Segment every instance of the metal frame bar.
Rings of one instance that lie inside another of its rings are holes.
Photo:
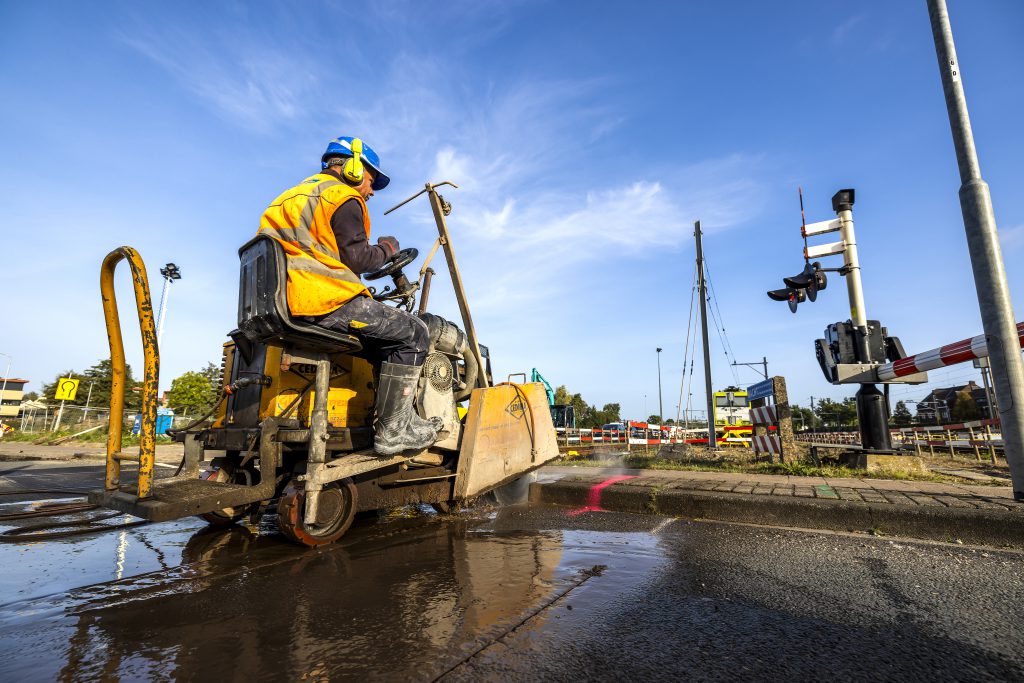
[[[131,270],[144,356],[139,455],[138,496],[141,500],[151,495],[154,474],[155,454],[155,434],[159,372],[159,353],[154,316],[145,265],[137,251],[128,246],[120,246],[105,257],[101,267],[100,284],[105,321],[111,357],[112,377],[106,460],[105,489],[109,491],[118,490],[120,482],[120,456],[126,373],[124,348],[114,286],[114,277],[117,264],[123,260],[127,261]]]
[[[436,252],[439,245],[443,247],[464,328],[470,349],[476,359],[479,369],[477,380],[477,385],[484,388],[488,387],[487,368],[480,351],[478,340],[472,320],[461,276],[451,243],[450,235],[445,218],[445,204],[436,189],[446,185],[457,189],[458,185],[448,180],[435,183],[427,182],[423,189],[384,212],[386,215],[406,204],[424,193],[428,194],[439,235],[421,270],[421,278]]]
[[[314,525],[316,520],[319,494],[324,485],[318,481],[322,471],[326,468],[328,411],[328,397],[330,386],[330,371],[331,363],[329,355],[320,352],[317,356],[313,406],[310,422],[309,439],[307,458],[307,478],[305,482],[305,499],[304,522],[307,526]]]

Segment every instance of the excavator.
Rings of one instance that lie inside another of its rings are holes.
[[[403,272],[418,256],[418,249],[399,250],[382,268],[363,277],[370,281],[390,277],[393,285],[369,289],[374,298],[417,313],[430,329],[430,347],[418,389],[417,409],[423,418],[440,417],[445,426],[429,449],[381,457],[372,450],[376,378],[374,366],[360,355],[361,345],[355,336],[314,326],[288,314],[285,261],[279,242],[259,235],[240,248],[240,281],[237,325],[223,346],[221,387],[217,404],[205,417],[173,434],[185,451],[176,475],[159,479],[154,476],[159,355],[146,268],[137,251],[125,245],[107,254],[101,269],[101,289],[113,370],[104,488],[89,494],[92,503],[156,522],[197,515],[213,525],[226,526],[247,518],[254,522],[276,505],[278,529],[290,540],[310,547],[334,542],[346,532],[358,512],[425,503],[443,512],[493,491],[499,492],[527,480],[524,476],[559,455],[546,390],[542,383],[522,381],[493,382],[488,348],[478,343],[446,220],[452,208],[437,189],[453,182],[432,183],[385,214],[427,194],[439,234],[414,282]],[[144,354],[139,452],[122,452],[121,437],[125,384],[125,353],[114,287],[115,269],[122,260],[129,263]],[[428,267],[439,249],[444,252],[463,326],[427,311],[433,269]]]

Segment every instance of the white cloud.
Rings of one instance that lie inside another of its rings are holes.
[[[851,35],[855,30],[859,26],[865,21],[866,16],[862,14],[850,17],[838,25],[832,32],[832,41],[834,45],[842,45],[848,41]]]
[[[421,188],[424,181],[454,180],[460,187],[443,191],[455,209],[448,221],[480,337],[495,350],[496,373],[538,366],[557,370],[556,378],[584,390],[590,400],[601,400],[588,386],[607,384],[607,400],[620,400],[613,377],[603,381],[591,368],[598,359],[614,355],[604,336],[577,337],[579,320],[565,309],[596,310],[605,307],[607,288],[627,293],[636,274],[678,265],[687,285],[691,266],[680,259],[692,249],[693,221],[699,218],[708,234],[738,226],[756,214],[767,192],[765,160],[745,153],[701,160],[681,149],[675,163],[646,164],[647,153],[629,145],[637,121],[603,95],[616,85],[600,78],[566,80],[529,73],[497,77],[475,68],[466,54],[481,47],[452,45],[441,51],[415,37],[416,26],[389,25],[389,31],[410,33],[390,42],[402,46],[375,62],[353,98],[347,74],[316,58],[285,34],[253,51],[259,40],[242,26],[234,29],[232,46],[197,29],[134,32],[126,42],[168,71],[182,87],[217,115],[261,134],[279,129],[322,132],[325,138],[347,133],[360,134],[380,152],[393,185],[371,203],[376,234],[396,234],[405,246],[418,246],[424,254],[436,236],[430,212],[422,198],[385,218],[379,213]],[[432,289],[431,309],[458,319],[451,293],[443,285]],[[611,135],[622,149],[621,158],[610,159]],[[575,339],[572,354],[553,340]],[[676,277],[666,270],[666,293],[671,294]],[[443,258],[433,262],[443,283]]]
[[[268,132],[280,124],[304,120],[308,106],[316,100],[320,90],[317,72],[322,68],[311,52],[302,48],[300,44],[292,44],[287,51],[275,48],[275,42],[248,29],[241,18],[236,18],[230,30],[204,32],[186,24],[157,26],[138,20],[126,22],[126,27],[117,33],[120,40],[166,70],[183,90],[189,92],[228,123],[257,132]],[[351,46],[345,60],[359,62],[363,59],[357,47]]]

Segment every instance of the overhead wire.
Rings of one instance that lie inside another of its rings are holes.
[[[679,399],[677,406],[676,422],[679,423],[680,417],[680,412],[683,406],[683,395],[686,377],[686,368],[690,345],[691,331],[693,327],[693,317],[694,303],[696,288],[696,278],[697,274],[695,268],[693,276],[693,282],[691,288],[690,307],[689,305],[687,332],[686,340],[684,344],[684,356],[682,366],[682,373],[680,381],[680,386]]]
[[[709,302],[713,303],[712,316],[716,323],[719,332],[719,336],[723,346],[723,351],[727,359],[732,361],[729,365],[732,374],[736,385],[740,382],[735,364],[736,360],[735,354],[728,339],[727,331],[724,325],[724,317],[720,310],[717,295],[715,294],[714,287],[707,258],[705,256],[704,263],[705,279],[708,286],[708,292],[710,293]]]
[[[690,416],[692,409],[692,389],[696,351],[697,335],[695,330],[691,341],[690,354],[690,362],[689,375],[687,379],[687,416]],[[696,322],[697,313],[695,310],[694,317],[694,321]]]

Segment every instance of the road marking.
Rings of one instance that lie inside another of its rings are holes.
[[[611,477],[600,483],[592,486],[588,494],[588,501],[586,506],[573,510],[568,513],[569,516],[576,516],[585,512],[596,511],[605,511],[600,507],[601,491],[611,485],[630,479],[637,478],[637,475],[619,475]]]

